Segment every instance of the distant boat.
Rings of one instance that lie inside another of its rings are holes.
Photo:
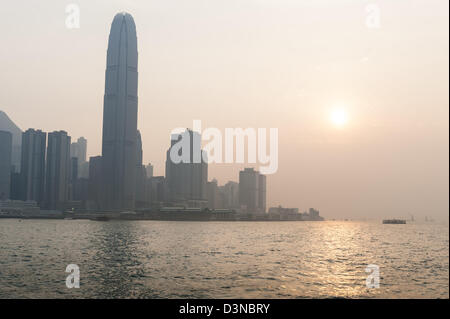
[[[381,223],[386,224],[406,224],[406,220],[400,219],[386,219]]]

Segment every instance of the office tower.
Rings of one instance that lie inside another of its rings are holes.
[[[86,203],[89,197],[89,178],[78,178],[75,184],[74,189],[74,193],[73,198],[75,201],[79,201],[83,202],[83,205],[85,209],[86,207]]]
[[[20,128],[10,119],[6,113],[0,110],[0,130],[3,131],[10,132],[12,135],[12,150],[11,159],[13,168],[13,172],[20,172],[21,158],[21,150],[22,132]]]
[[[168,190],[166,180],[164,176],[154,176],[152,177],[147,179],[147,184],[146,191],[147,195],[146,199],[149,204],[151,205],[160,204],[166,201],[168,196]]]
[[[71,143],[70,152],[70,156],[73,157],[77,158],[79,163],[82,163],[86,162],[87,144],[87,140],[83,137],[79,137],[81,138],[78,138],[77,142],[73,142]]]
[[[45,191],[44,187],[45,183],[45,167],[46,145],[47,134],[39,130],[29,129],[22,134],[21,168],[20,189],[20,199],[28,201],[28,200],[35,201],[40,205],[43,205]]]
[[[12,133],[4,131],[0,131],[0,200],[10,199],[11,179],[12,154]]]
[[[256,212],[263,213],[266,211],[266,176],[262,175],[257,171],[252,168],[246,168],[239,173],[239,200],[240,206],[244,207],[247,212],[256,213]]]
[[[207,190],[208,208],[212,209],[216,209],[221,208],[219,202],[220,202],[219,197],[220,196],[219,191],[218,183],[216,179],[211,180],[213,181],[207,182]]]
[[[71,143],[70,150],[70,154],[71,158],[77,158],[78,164],[78,177],[81,178],[87,178],[88,176],[88,171],[89,167],[86,160],[87,148],[87,141],[84,137],[80,137],[76,142]]]
[[[136,189],[135,193],[136,197],[136,207],[144,207],[146,200],[146,189],[145,191],[147,177],[145,168],[142,164],[143,160],[142,141],[140,131],[137,131],[137,151],[136,174]]]
[[[147,178],[149,178],[153,177],[153,169],[154,169],[152,164],[150,163],[144,168],[146,168],[146,172]]]
[[[10,195],[10,199],[13,200],[20,200],[21,198],[21,186],[20,188],[21,180],[21,174],[17,172],[16,173],[14,168],[11,168],[11,180]]]
[[[137,67],[138,57],[136,31],[135,24],[131,15],[127,13],[119,13],[114,17],[111,27],[108,44],[104,102],[102,147],[102,159],[104,200],[102,204],[105,209],[133,209],[135,202],[135,191],[137,144],[137,123],[138,101],[137,93],[138,77]]]
[[[81,201],[83,204],[84,208],[86,208],[86,203],[88,199],[89,195],[89,179],[87,178],[78,178],[74,186],[73,196],[73,200],[77,201]]]
[[[71,137],[64,131],[56,131],[48,134],[47,158],[46,173],[46,184],[45,201],[47,209],[62,209],[69,198],[70,164],[71,166],[70,155],[70,145]]]
[[[219,191],[222,195],[222,203],[223,207],[221,208],[231,209],[235,209],[239,208],[239,184],[235,182],[231,181],[229,181],[224,185],[219,187]]]
[[[195,207],[207,206],[207,163],[203,158],[204,151],[201,150],[201,135],[191,130],[187,130],[181,133],[172,135],[171,140],[171,146],[167,152],[166,159],[166,178],[171,201],[176,202],[187,202],[188,205]],[[183,151],[190,153],[184,154],[188,160],[178,163],[173,162],[170,156],[171,150],[177,143],[181,143],[182,139],[188,142],[187,149],[180,148],[178,154],[183,158]]]
[[[259,183],[258,192],[259,190],[258,197],[258,207],[261,212],[265,213],[266,211],[266,176],[261,174],[259,174]]]
[[[78,162],[78,158],[76,157],[71,157],[70,159],[70,163],[69,182],[69,190],[68,197],[69,195],[69,200],[75,200],[75,191],[78,178],[78,166],[79,168]]]
[[[101,208],[102,196],[102,171],[103,173],[102,166],[102,156],[96,156],[94,157],[90,157],[89,162],[89,175],[88,190],[89,188],[88,197],[88,208],[96,210]]]

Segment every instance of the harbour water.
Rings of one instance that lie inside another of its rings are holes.
[[[409,223],[405,225],[383,225],[381,221],[365,222],[348,221],[302,222],[185,222],[137,221],[41,220],[0,219],[0,298],[337,298],[449,298],[449,223]],[[67,264],[77,264],[80,270],[80,288],[66,288]],[[365,270],[369,264],[379,266],[379,288],[366,288],[366,279],[369,274]]]

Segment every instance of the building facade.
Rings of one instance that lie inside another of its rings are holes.
[[[29,129],[22,134],[22,142],[20,178],[20,199],[27,201],[36,201],[40,207],[43,204],[45,191],[44,186],[45,186],[46,152],[47,133],[43,132],[40,130]]]
[[[76,142],[71,143],[70,152],[71,159],[72,158],[76,158],[78,163],[78,170],[77,168],[78,175],[76,175],[80,178],[88,178],[88,169],[89,171],[88,163],[86,159],[87,153],[87,141],[84,137],[80,137]]]
[[[257,171],[252,168],[246,168],[239,172],[239,203],[242,209],[247,212],[252,213],[266,213],[266,176],[262,175]]]
[[[0,200],[5,200],[10,199],[11,180],[12,162],[12,133],[4,131],[0,131]]]
[[[207,187],[208,165],[205,159],[204,152],[201,148],[201,138],[200,134],[189,129],[181,133],[172,135],[171,138],[171,146],[167,152],[166,161],[166,176],[170,200],[173,202],[185,203],[191,207],[207,207]],[[175,162],[171,156],[172,151],[180,157],[180,162]]]
[[[115,210],[134,209],[135,204],[136,176],[138,98],[137,94],[138,80],[138,59],[136,29],[134,21],[131,15],[127,13],[119,13],[114,17],[111,27],[108,43],[104,101],[102,148],[102,188],[104,192],[102,207],[108,210]]]
[[[45,204],[47,209],[62,209],[69,199],[70,186],[69,188],[71,167],[70,152],[71,137],[64,131],[56,131],[48,134],[47,158],[45,188]]]
[[[88,202],[87,209],[97,210],[101,209],[101,203],[103,202],[102,197],[103,196],[102,189],[102,178],[103,174],[102,165],[102,156],[97,156],[93,157],[90,157],[89,162],[89,167],[88,198]]]
[[[221,208],[230,209],[238,209],[239,207],[239,185],[237,182],[229,181],[224,185],[219,187],[219,191],[222,195],[223,207]]]

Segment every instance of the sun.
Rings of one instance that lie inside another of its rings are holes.
[[[332,124],[336,127],[340,127],[338,128],[345,126],[348,122],[349,118],[348,113],[345,108],[335,108],[331,110],[330,115],[330,120]]]

